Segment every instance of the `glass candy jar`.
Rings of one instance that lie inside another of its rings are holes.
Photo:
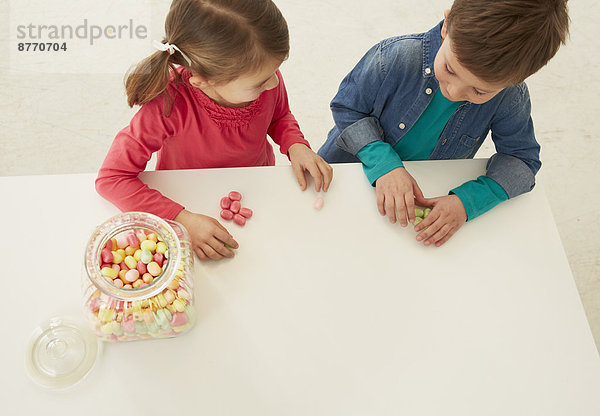
[[[193,305],[193,282],[192,275],[193,257],[189,235],[183,226],[175,221],[165,220],[151,214],[140,212],[127,212],[112,217],[97,228],[90,238],[85,253],[84,310],[93,331],[103,340],[120,342],[134,340],[173,337],[188,331],[195,323],[195,313]]]

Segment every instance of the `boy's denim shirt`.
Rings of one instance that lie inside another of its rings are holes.
[[[441,23],[428,32],[386,39],[370,49],[343,81],[331,104],[335,125],[328,135],[328,139],[317,153],[330,163],[359,162],[356,155],[363,147],[372,142],[382,140],[394,146],[414,124],[429,104],[440,85],[434,75],[434,59],[441,45]],[[535,184],[535,175],[542,165],[539,159],[540,147],[535,138],[533,124],[530,113],[531,107],[528,90],[524,82],[506,88],[485,104],[474,104],[466,102],[459,107],[447,123],[429,159],[456,159],[473,158],[490,130],[497,153],[490,158],[487,164],[487,176],[496,181],[511,198],[531,190]]]

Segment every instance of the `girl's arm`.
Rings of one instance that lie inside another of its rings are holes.
[[[142,211],[151,213],[167,219],[174,219],[184,207],[176,202],[166,197],[156,190],[149,187],[138,178],[139,173],[144,170],[153,153],[161,148],[164,141],[173,134],[175,118],[170,120],[162,116],[161,100],[144,105],[133,118],[130,125],[121,130],[116,136],[100,169],[95,183],[97,192],[106,199],[123,211]]]
[[[299,185],[303,191],[307,188],[307,184],[304,172],[308,171],[314,181],[316,191],[327,191],[332,180],[333,174],[333,170],[330,165],[314,152],[300,130],[298,123],[290,110],[287,94],[281,73],[277,71],[279,82],[276,93],[277,95],[273,118],[268,130],[269,136],[273,138],[273,141],[279,145],[281,153],[287,155],[291,163]]]
[[[276,99],[273,117],[267,133],[280,148],[282,154],[287,155],[290,146],[296,143],[301,143],[311,148],[300,129],[297,121],[291,111],[289,105],[288,97],[283,78],[279,70],[276,73],[279,80],[279,84],[276,88]]]

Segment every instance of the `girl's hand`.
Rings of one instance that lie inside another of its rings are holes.
[[[426,199],[423,206],[429,206],[433,207],[431,211],[426,218],[414,227],[415,231],[418,233],[416,237],[417,241],[424,241],[424,245],[434,244],[438,247],[445,243],[467,220],[467,215],[464,206],[458,196],[453,194],[436,198]]]
[[[184,209],[176,216],[175,221],[179,222],[185,226],[189,233],[192,241],[192,248],[201,261],[209,259],[219,260],[224,257],[233,258],[235,253],[224,245],[226,244],[235,249],[239,248],[238,244],[224,227],[214,218],[203,215],[190,212]]]
[[[308,147],[301,143],[296,143],[289,147],[288,153],[293,170],[300,186],[303,191],[307,189],[307,182],[303,172],[307,169],[314,181],[316,192],[320,192],[321,188],[326,193],[332,180],[333,175],[333,171],[332,167]]]
[[[420,205],[424,205],[426,201],[415,179],[408,173],[404,167],[399,167],[378,178],[376,184],[377,205],[379,211],[382,216],[387,215],[391,223],[395,223],[397,219],[404,228],[410,223],[414,222],[415,216],[415,201]]]

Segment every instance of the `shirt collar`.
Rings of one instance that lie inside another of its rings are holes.
[[[425,78],[434,77],[434,63],[437,53],[441,46],[441,29],[444,21],[442,21],[429,31],[425,33],[423,44],[423,61],[422,74]]]

